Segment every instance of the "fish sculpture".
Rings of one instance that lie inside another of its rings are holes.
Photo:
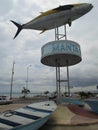
[[[69,24],[70,27],[72,23],[72,21],[73,21],[79,18],[89,12],[93,7],[93,5],[88,3],[81,3],[77,4],[73,4],[60,6],[56,8],[52,9],[42,13],[38,16],[32,20],[27,23],[22,25],[12,20],[11,19],[12,24],[13,22],[17,27],[18,28],[16,33],[14,37],[14,39],[15,39],[22,29],[30,29],[41,30],[41,33],[45,32],[47,30],[53,29],[57,27],[59,27],[63,25]]]

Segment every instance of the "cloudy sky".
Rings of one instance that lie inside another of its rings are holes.
[[[25,30],[21,31],[21,32],[15,40],[13,40],[17,28],[9,21],[13,20],[19,23],[23,24],[31,20],[40,14],[40,12],[44,12],[45,11],[59,6],[60,5],[70,4],[75,3],[81,2],[82,3],[86,2],[88,3],[92,3],[94,7],[89,13],[77,20],[73,22],[71,28],[67,26],[67,39],[75,41],[80,44],[81,48],[82,56],[82,62],[69,68],[70,70],[70,82],[71,86],[82,87],[93,86],[97,86],[98,84],[98,0],[38,0],[40,1],[34,0],[0,0],[0,90],[1,92],[10,91],[11,78],[11,74],[13,61],[15,61],[14,70],[14,74],[13,91],[20,92],[24,85],[25,87],[26,85],[27,70],[28,66],[30,66],[28,70],[28,86],[31,91],[31,92],[42,91],[54,91],[55,89],[55,68],[49,67],[44,65],[40,63],[41,57],[41,47],[48,42],[54,40],[54,30],[51,30],[46,32],[40,35],[40,31],[32,30]],[[63,79],[66,78],[66,69],[65,67],[61,69],[61,74]]]

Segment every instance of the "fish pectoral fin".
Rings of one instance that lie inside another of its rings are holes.
[[[45,32],[46,30],[47,29],[43,29],[40,33],[41,34]]]
[[[72,23],[71,19],[68,19],[68,24],[71,28]]]

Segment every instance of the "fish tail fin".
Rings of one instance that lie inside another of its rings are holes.
[[[16,33],[13,39],[15,39],[22,29],[22,25],[19,24],[14,21],[11,20],[11,22],[17,26],[17,28],[18,28]]]

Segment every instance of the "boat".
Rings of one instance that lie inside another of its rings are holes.
[[[89,105],[92,111],[98,114],[98,99],[86,99],[85,102],[86,103]]]
[[[3,105],[12,103],[12,101],[9,97],[5,96],[0,96],[0,105]]]
[[[61,98],[60,101],[62,103],[68,104],[72,104],[77,105],[83,107],[84,106],[84,102],[83,102],[78,99],[65,97],[63,98]]]
[[[21,108],[14,110],[9,110],[4,112],[0,114],[0,130],[37,130],[47,122],[51,115],[55,110],[57,107],[57,106],[54,101],[42,101],[44,102],[39,102],[31,104]]]

